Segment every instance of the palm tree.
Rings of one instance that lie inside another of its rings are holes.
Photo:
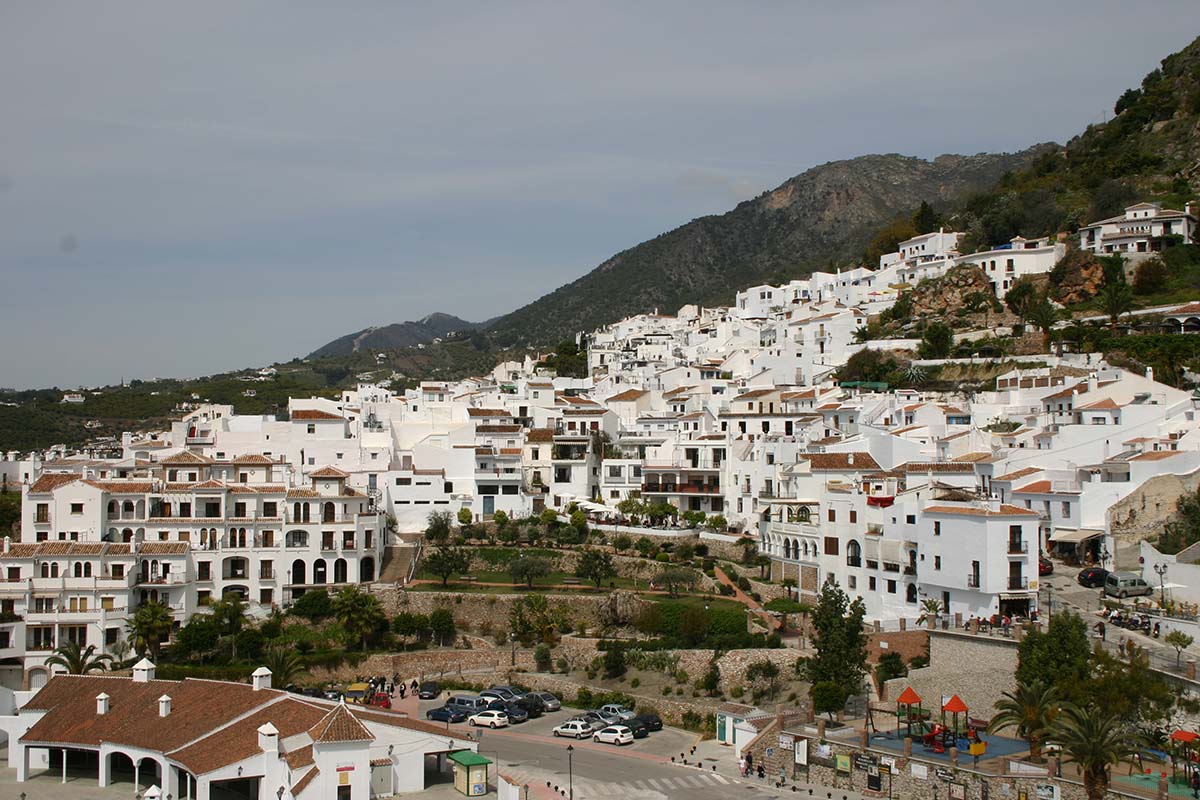
[[[1110,329],[1115,332],[1121,316],[1133,310],[1133,300],[1132,289],[1123,279],[1109,282],[1103,286],[1098,296],[1101,307],[1110,320]]]
[[[233,661],[237,660],[236,638],[246,623],[245,606],[239,595],[232,593],[226,593],[220,600],[212,605],[211,610],[212,619],[221,635],[229,636],[231,645],[231,657]]]
[[[349,585],[332,598],[333,613],[347,632],[359,639],[362,649],[366,651],[368,637],[387,622],[379,599],[372,595],[361,591],[356,587]]]
[[[1023,317],[1028,323],[1041,330],[1043,338],[1042,351],[1050,352],[1053,327],[1061,318],[1061,310],[1055,307],[1048,297],[1043,294],[1025,307]]]
[[[917,620],[918,625],[922,624],[929,620],[935,620],[939,618],[943,609],[941,600],[936,598],[928,598],[921,602],[922,613]]]
[[[173,623],[171,613],[167,606],[156,601],[148,601],[140,606],[126,624],[128,634],[133,641],[135,650],[142,654],[149,652],[152,658],[157,658],[160,644],[169,636]]]
[[[296,651],[287,647],[273,647],[266,652],[265,665],[272,673],[272,688],[282,689],[295,682],[296,679],[308,673],[303,661]]]
[[[1046,739],[1060,747],[1064,761],[1076,764],[1082,775],[1085,790],[1089,800],[1103,800],[1109,787],[1111,767],[1140,755],[1144,749],[1144,739],[1121,718],[1095,706],[1080,707],[1072,704],[1064,704],[1051,726]]]
[[[1058,713],[1058,695],[1055,688],[1039,680],[1028,683],[1018,683],[1014,692],[1004,692],[994,706],[998,713],[991,720],[988,730],[994,732],[1008,728],[1015,728],[1017,735],[1028,741],[1032,759],[1040,759],[1042,742]]]
[[[78,675],[85,675],[93,671],[106,671],[107,663],[113,660],[113,656],[103,653],[95,655],[96,645],[88,645],[84,650],[78,642],[69,640],[54,650],[54,654],[46,658],[45,664],[49,666],[58,666],[63,668],[67,674]]]

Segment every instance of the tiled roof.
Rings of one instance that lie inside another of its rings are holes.
[[[138,548],[138,553],[142,555],[173,555],[186,554],[190,548],[189,542],[144,542]]]
[[[348,477],[348,473],[331,466],[326,466],[308,474],[310,478],[337,478],[339,479]]]
[[[313,763],[313,749],[311,744],[286,753],[285,759],[291,769],[297,769],[307,764]]]
[[[280,741],[305,732],[324,716],[325,710],[289,697],[274,702],[241,719],[171,753],[171,758],[183,764],[194,774],[200,775],[261,753],[258,743],[258,728],[269,722],[277,729]],[[307,761],[298,759],[294,765],[292,752],[286,756],[289,766],[293,768],[312,762],[312,748],[309,746],[295,752],[302,753],[307,750]]]
[[[1042,471],[1042,469],[1037,467],[1025,467],[1009,473],[993,478],[992,481],[1013,481]]]
[[[997,509],[985,508],[977,506],[929,506],[924,509],[924,513],[938,513],[957,514],[975,516],[1036,516],[1037,512],[1027,509],[1007,504],[1002,504]]]
[[[1052,483],[1048,480],[1040,480],[1012,490],[1015,493],[1038,494],[1052,493]]]
[[[908,462],[897,468],[909,474],[932,473],[959,473],[966,474],[973,473],[975,468],[973,462]]]
[[[29,487],[29,493],[49,493],[60,487],[79,480],[81,475],[73,473],[45,473]]]
[[[145,494],[155,490],[155,483],[147,481],[110,481],[88,480],[87,485],[94,487],[113,494]]]
[[[480,408],[472,407],[467,409],[467,412],[470,417],[510,417],[513,415],[509,411],[502,409]]]
[[[232,462],[236,465],[272,465],[274,462],[268,457],[264,455],[256,453],[250,453],[235,457]]]
[[[1106,398],[1083,406],[1076,406],[1074,410],[1117,410],[1123,407],[1110,398]]]
[[[1143,453],[1130,459],[1132,461],[1155,461],[1162,460],[1176,456],[1181,455],[1181,451],[1169,450],[1161,450]]]
[[[315,766],[310,770],[298,781],[291,787],[290,792],[293,796],[299,796],[315,779],[320,773],[320,769]]]
[[[775,388],[762,388],[748,391],[733,398],[735,401],[752,399],[767,396],[777,391]]]
[[[607,402],[624,402],[635,401],[648,394],[647,391],[639,389],[629,389],[608,398]]]
[[[881,467],[869,452],[834,452],[832,453],[806,453],[798,455],[799,459],[809,461],[813,470],[860,471],[879,471]]]
[[[478,425],[475,430],[477,434],[502,434],[517,433],[521,431],[521,426],[516,424],[506,425]]]
[[[333,413],[315,409],[298,409],[291,412],[291,417],[292,421],[306,421],[335,420],[344,421],[343,417]]]
[[[527,443],[552,443],[554,439],[554,430],[550,428],[534,428],[527,431],[526,440]]]
[[[186,465],[207,465],[212,463],[212,460],[201,455],[185,450],[163,458],[159,463],[163,465],[171,466]]]
[[[334,708],[307,731],[314,742],[324,743],[335,742],[362,741],[369,741],[375,738],[370,732],[349,710],[343,702]]]

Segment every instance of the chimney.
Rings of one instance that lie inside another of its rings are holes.
[[[849,452],[847,462],[849,466],[854,466],[854,452]]]
[[[257,729],[259,747],[263,752],[278,755],[278,730],[270,722],[266,722]]]
[[[271,688],[272,672],[264,666],[255,670],[252,674],[252,685],[254,691],[259,691]]]
[[[159,716],[164,718],[170,715],[171,711],[171,699],[169,695],[164,694],[158,698],[159,708]]]
[[[141,683],[147,683],[155,679],[155,664],[146,658],[142,658],[133,668],[133,681]]]
[[[110,704],[110,696],[106,693],[102,692],[96,696],[96,711],[97,715],[104,715],[108,713]]]

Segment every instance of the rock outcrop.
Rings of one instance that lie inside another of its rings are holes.
[[[979,268],[973,265],[962,265],[951,269],[943,276],[923,281],[911,290],[911,298],[914,317],[921,317],[954,313],[971,306],[971,296],[981,294],[992,300],[993,296],[992,286],[986,274]]]

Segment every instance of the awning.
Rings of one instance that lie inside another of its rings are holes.
[[[1049,541],[1059,543],[1070,543],[1077,544],[1104,534],[1103,530],[1080,528],[1082,529],[1070,529],[1058,528],[1051,536]]]
[[[880,560],[887,563],[900,564],[904,561],[902,550],[902,542],[895,540],[890,540],[884,539],[879,542],[880,548]]]

